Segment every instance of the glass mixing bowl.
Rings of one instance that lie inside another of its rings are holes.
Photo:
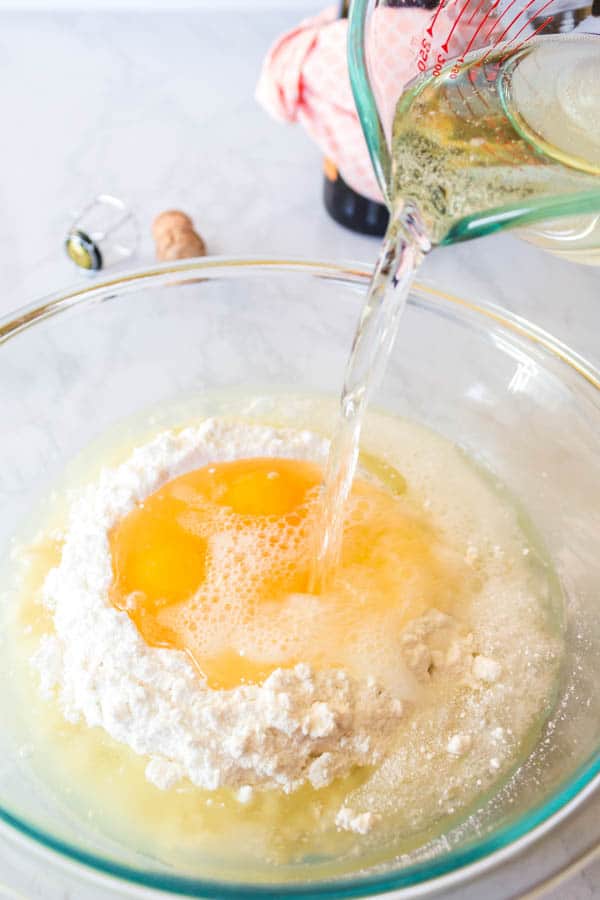
[[[476,869],[496,863],[561,819],[589,788],[600,769],[600,617],[597,610],[600,581],[600,375],[562,344],[520,319],[489,305],[476,305],[415,284],[385,380],[375,399],[378,407],[426,424],[462,446],[507,485],[534,521],[555,564],[567,602],[567,659],[557,708],[535,751],[496,796],[482,800],[480,808],[439,839],[373,870],[323,877],[321,862],[309,858],[292,872],[266,870],[255,884],[241,883],[231,869],[210,880],[196,870],[174,870],[163,861],[119,842],[58,798],[15,736],[28,718],[15,701],[6,646],[2,654],[0,812],[5,832],[29,838],[29,850],[50,849],[85,873],[117,877],[121,893],[144,885],[182,896],[250,896],[351,897],[404,888],[407,896],[466,879]],[[53,296],[0,322],[0,547],[4,612],[16,601],[8,582],[12,537],[26,528],[33,510],[60,479],[67,462],[108,430],[146,410],[201,398],[206,390],[337,393],[368,277],[366,268],[283,261],[203,260],[156,267]]]

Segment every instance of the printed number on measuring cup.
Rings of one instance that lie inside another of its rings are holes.
[[[459,57],[456,62],[453,66],[450,73],[450,79],[453,80],[457,78],[461,70],[461,67],[464,62],[464,57]]]
[[[446,57],[442,54],[438,54],[435,65],[434,65],[432,73],[434,77],[438,77],[440,75],[442,68],[446,62]]]
[[[427,62],[431,48],[431,42],[424,38],[423,37],[421,44],[421,48],[419,49],[418,60],[417,66],[420,72],[425,72],[427,68]]]

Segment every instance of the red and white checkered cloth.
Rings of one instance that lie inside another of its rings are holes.
[[[256,92],[257,101],[280,121],[301,123],[326,156],[335,164],[345,181],[359,193],[376,200],[382,199],[370,161],[355,107],[348,74],[346,48],[348,20],[337,18],[334,6],[313,17],[305,20],[274,43],[265,59]],[[419,73],[419,61],[425,51],[427,69],[434,65],[449,33],[453,36],[450,49],[441,54],[446,59],[456,58],[468,45],[481,46],[484,38],[488,42],[497,22],[500,34],[505,10],[512,15],[524,0],[473,0],[466,5],[443,0],[436,13],[437,25],[433,37],[426,32],[434,13],[417,7],[378,7],[371,17],[369,25],[369,63],[371,82],[385,128],[390,128],[397,99],[406,83]],[[509,29],[505,29],[503,39],[510,37]],[[520,22],[515,22],[514,29],[521,28]]]
[[[331,7],[313,18],[307,19],[278,39],[270,49],[264,63],[256,91],[257,100],[268,112],[281,121],[301,123],[329,160],[333,161],[348,184],[361,194],[381,201],[381,194],[375,178],[356,111],[350,85],[346,57],[347,20],[336,18],[336,7]],[[390,83],[389,96],[411,77],[411,65],[416,58],[410,44],[416,33],[420,35],[431,14],[421,9],[403,10],[402,16],[389,16],[386,42],[388,46],[386,76]]]

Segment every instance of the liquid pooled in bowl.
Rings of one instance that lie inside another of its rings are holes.
[[[420,426],[385,416],[370,416],[360,473],[346,511],[343,561],[334,581],[321,596],[307,594],[313,516],[328,441],[324,437],[331,407],[324,401],[271,401],[268,422],[248,418],[241,402],[236,413],[135,441],[140,450],[122,449],[119,462],[79,490],[61,527],[55,560],[41,559],[31,569],[42,589],[25,591],[23,617],[30,631],[21,638],[26,654],[34,658],[34,682],[27,689],[46,772],[59,793],[70,788],[101,829],[187,872],[217,876],[225,864],[235,877],[263,878],[274,861],[282,878],[301,877],[295,866],[308,859],[323,874],[360,867],[424,844],[462,818],[506,779],[532,747],[553,704],[561,656],[560,604],[551,570],[513,501],[457,448]],[[47,698],[39,698],[39,678]]]

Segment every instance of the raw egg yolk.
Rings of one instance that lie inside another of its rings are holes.
[[[407,621],[434,605],[443,610],[460,577],[453,563],[436,552],[436,537],[430,526],[411,512],[402,497],[364,480],[356,479],[345,515],[343,559],[333,587],[320,596],[307,595],[319,510],[318,498],[323,469],[312,462],[278,458],[253,458],[211,464],[171,480],[125,515],[109,533],[114,578],[110,592],[111,603],[127,613],[148,645],[185,651],[213,689],[262,682],[277,666],[289,667],[300,661],[327,667],[342,665],[352,641],[362,644],[371,633],[373,648],[381,644],[382,636],[400,631]]]
[[[210,540],[245,541],[251,550],[237,558],[233,588],[240,590],[247,584],[254,585],[250,605],[258,600],[272,600],[279,595],[306,590],[309,576],[306,540],[302,552],[295,552],[285,543],[293,543],[307,514],[309,498],[314,501],[322,476],[322,468],[310,462],[277,458],[254,458],[212,464],[173,479],[140,503],[110,531],[109,538],[114,577],[110,597],[116,607],[127,612],[148,645],[188,650],[196,664],[215,686],[263,679],[273,667],[257,666],[228,649],[222,651],[210,662],[199,660],[189,647],[189,631],[181,621],[174,627],[165,612],[192,600],[205,583]],[[256,575],[271,547],[278,556],[291,554],[286,565],[265,566],[257,585]]]

